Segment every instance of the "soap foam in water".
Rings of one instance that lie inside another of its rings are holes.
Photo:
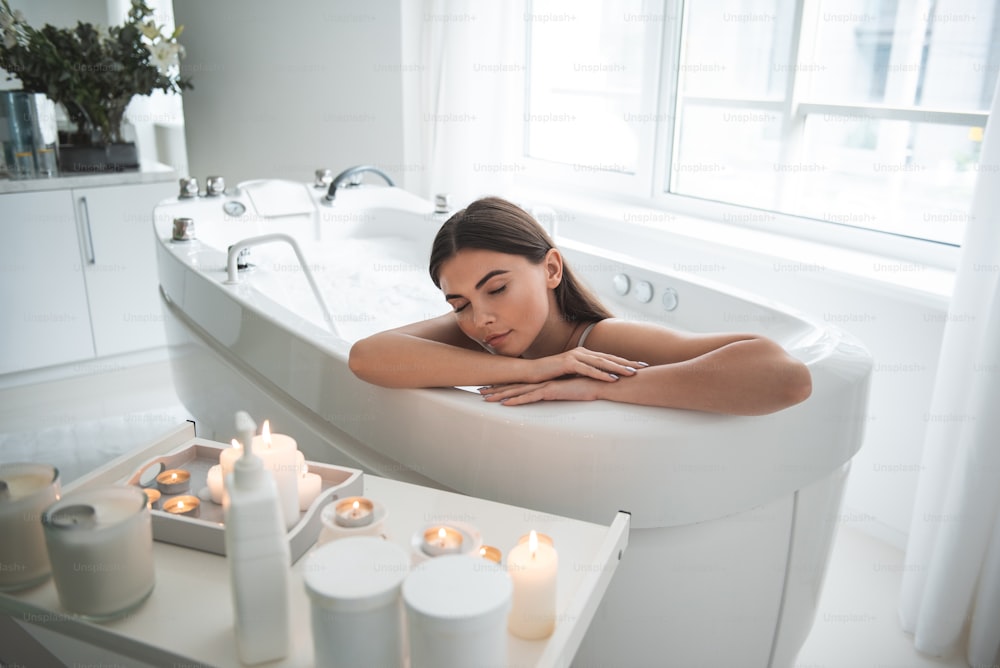
[[[302,251],[342,338],[350,343],[377,332],[441,315],[450,309],[439,289],[434,286],[427,270],[428,253],[414,247],[414,242],[400,237],[382,237],[344,240],[303,245]],[[326,324],[298,261],[289,248],[280,245],[256,247],[252,261],[259,269],[248,277],[250,284],[268,297],[326,330]]]

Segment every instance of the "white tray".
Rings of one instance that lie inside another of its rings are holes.
[[[142,476],[151,466],[154,472],[171,469],[184,469],[191,474],[190,488],[180,494],[197,496],[200,500],[199,517],[192,517],[172,514],[155,508],[151,511],[153,539],[225,556],[224,526],[222,506],[213,502],[201,491],[206,488],[208,468],[219,463],[220,453],[227,447],[223,444],[195,438],[165,454],[146,461],[130,475],[120,481],[124,484],[141,486],[140,479],[145,478],[151,480],[149,487],[156,488],[155,475]],[[297,561],[315,542],[321,529],[321,510],[330,502],[343,497],[363,495],[363,474],[360,470],[307,461],[309,472],[318,474],[322,480],[320,493],[307,510],[301,511],[299,521],[287,532],[293,562]],[[159,502],[160,508],[164,502],[176,495],[163,494]]]

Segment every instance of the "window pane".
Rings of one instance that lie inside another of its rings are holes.
[[[783,65],[788,59],[794,14],[794,0],[714,0],[710,2],[687,1],[681,64],[681,92],[686,96],[707,96],[724,98],[783,99],[789,69]]]
[[[783,188],[786,201],[780,209],[815,218],[959,245],[967,221],[981,145],[981,129],[938,124],[864,119],[823,114],[807,118],[803,149],[804,163],[820,167],[814,172],[792,173]]]
[[[675,193],[958,245],[965,230],[978,163],[982,130],[975,115],[988,112],[1000,63],[1000,19],[997,0],[821,0],[805,2],[797,41],[791,39],[782,22],[795,13],[780,0],[724,0],[721,4],[689,2],[683,38],[668,190]],[[947,117],[939,112],[961,112]]]
[[[780,162],[781,114],[750,108],[713,107],[691,103],[684,105],[679,121],[677,135],[678,146],[677,157],[671,165],[671,190],[702,198],[732,202],[754,207],[773,209],[778,176],[774,166]]]
[[[995,0],[823,0],[817,5],[812,50],[808,51],[809,35],[804,35],[803,48],[807,62],[815,64],[804,78],[806,97],[810,101],[846,104],[881,104],[906,107],[920,106],[943,110],[987,110],[992,96],[997,66],[995,12]]]
[[[662,26],[663,14],[651,13],[643,0],[610,1],[594,0],[534,0],[525,19],[529,22],[530,40],[529,90],[525,115],[527,156],[568,164],[587,171],[602,170],[630,173],[636,171],[642,127],[648,127],[653,113],[649,102],[656,97],[643,83],[650,80],[645,67],[656,69],[656,58],[647,58],[646,28],[652,21]]]

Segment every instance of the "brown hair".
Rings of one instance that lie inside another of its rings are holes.
[[[455,213],[440,228],[434,240],[430,254],[429,271],[434,284],[440,289],[439,276],[441,265],[462,249],[480,249],[521,256],[536,264],[543,262],[547,252],[555,246],[548,234],[530,214],[512,203],[497,197],[486,197],[473,202],[466,208]],[[554,289],[556,301],[561,314],[568,321],[589,322],[602,320],[613,316],[578,279],[564,261],[562,280]]]

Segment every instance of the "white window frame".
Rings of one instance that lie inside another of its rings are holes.
[[[659,59],[644,83],[644,90],[657,91],[656,103],[650,107],[658,122],[649,124],[640,140],[640,146],[648,147],[639,154],[635,174],[599,171],[541,160],[527,156],[527,132],[524,138],[525,173],[517,181],[531,188],[555,188],[569,194],[619,201],[683,217],[739,226],[826,245],[948,269],[956,268],[960,248],[952,244],[728,203],[668,192],[669,178],[668,167],[676,158],[671,116],[676,106],[677,76],[680,70],[682,13],[688,5],[682,0],[663,0],[661,11],[665,20],[647,25],[647,57]],[[796,67],[789,73],[784,101],[711,98],[697,98],[697,102],[784,114],[785,146],[794,148],[795,137],[802,135],[806,119],[811,114],[856,116],[865,115],[876,119],[986,126],[987,112],[937,110],[925,107],[903,107],[884,105],[821,104],[799,100],[796,73],[805,68]],[[798,0],[795,4],[795,29],[790,47],[792,53],[801,54],[800,43],[805,12],[817,11],[815,3]],[[673,45],[670,53],[663,53],[663,45]],[[526,77],[524,94],[527,101],[529,83]]]

